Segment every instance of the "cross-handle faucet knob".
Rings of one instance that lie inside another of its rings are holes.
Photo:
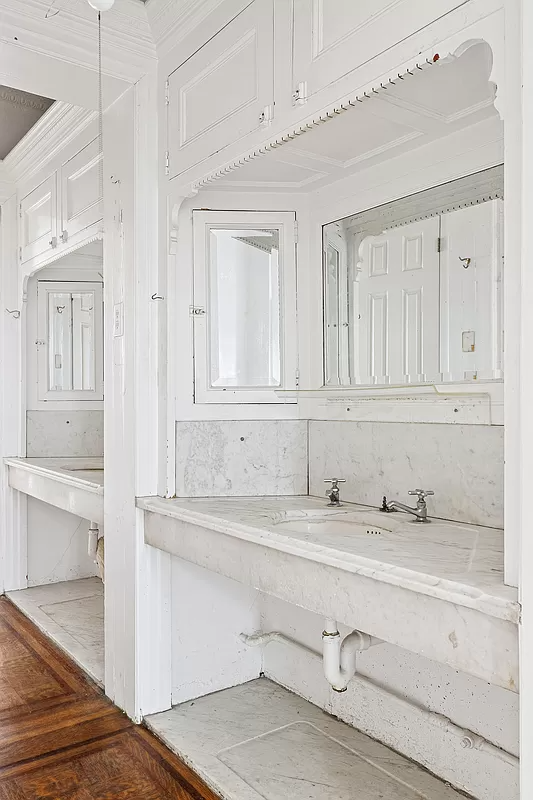
[[[340,495],[339,483],[344,483],[347,481],[344,479],[333,478],[331,479],[324,479],[324,483],[332,483],[331,487],[326,491],[326,495],[330,501],[327,506],[341,506]]]
[[[411,490],[407,493],[411,496],[417,496],[419,501],[424,501],[426,496],[430,496],[434,495],[434,491],[432,490],[414,489],[416,490]]]
[[[333,478],[331,479],[324,479],[324,483],[331,483],[332,485],[332,489],[340,488],[338,486],[339,483],[345,483],[347,479],[343,479]]]

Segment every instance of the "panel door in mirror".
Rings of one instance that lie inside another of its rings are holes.
[[[503,376],[502,284],[503,172],[499,167],[492,169],[365,211],[323,227],[324,334],[325,385],[399,386],[426,383],[451,383],[481,380],[501,380]]]
[[[193,311],[195,341],[195,402],[282,402],[273,390],[294,387],[296,365],[295,304],[294,215],[286,212],[277,214],[254,212],[200,212],[194,212],[194,304]]]
[[[39,281],[37,290],[38,302],[38,376],[40,400],[103,400],[103,338],[102,287],[101,283],[60,283],[53,281]]]

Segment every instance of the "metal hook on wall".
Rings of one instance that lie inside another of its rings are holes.
[[[5,311],[9,314],[15,319],[19,319],[21,315],[21,312],[18,310],[10,310],[6,308]]]
[[[151,299],[154,300],[164,300],[164,297],[159,295],[156,293],[155,293],[151,295]]]
[[[466,269],[469,267],[472,259],[468,257],[466,258],[459,257],[459,259],[463,264],[463,268]]]

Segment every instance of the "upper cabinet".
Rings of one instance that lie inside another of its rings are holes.
[[[99,152],[98,139],[95,139],[62,165],[60,170],[61,194],[61,231],[65,241],[102,219],[102,211],[100,201],[99,170],[101,157]]]
[[[175,177],[229,144],[260,128],[272,119],[274,104],[273,91],[274,81],[273,0],[255,0],[190,58],[169,76],[167,86],[168,108],[168,135],[167,172],[170,177]]]
[[[292,87],[296,99],[303,100],[316,94],[363,64],[462,4],[463,0],[359,0],[294,0],[294,39]]]
[[[57,246],[57,174],[53,174],[22,198],[19,205],[19,227],[20,259],[24,262],[37,257]]]
[[[96,235],[102,216],[102,206],[100,194],[99,169],[100,159],[97,138],[65,161],[35,188],[26,193],[22,190],[19,205],[19,253],[20,261],[31,268],[44,266],[75,246],[81,246],[88,239]]]

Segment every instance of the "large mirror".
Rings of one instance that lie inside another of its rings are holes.
[[[324,326],[325,385],[404,385],[502,379],[503,167],[496,167],[325,225],[323,231]]]
[[[41,400],[84,399],[101,399],[102,393],[102,285],[98,283],[60,283],[53,281],[39,281],[37,288],[39,340],[39,392]]]

